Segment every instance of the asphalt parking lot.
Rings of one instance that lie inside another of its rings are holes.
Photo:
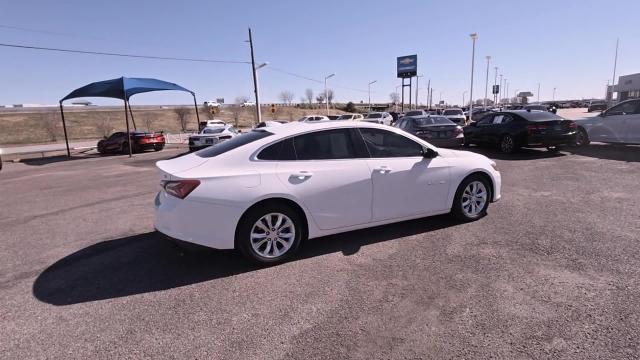
[[[508,358],[564,358],[587,359],[636,358],[640,357],[640,147],[596,145],[553,154],[543,150],[527,150],[509,157],[487,149],[471,148],[497,160],[503,179],[503,199],[490,207],[488,217],[474,223],[458,224],[445,215],[311,240],[293,262],[269,268],[254,268],[233,252],[205,251],[185,254],[153,232],[153,199],[158,186],[154,162],[178,154],[175,149],[133,157],[80,158],[72,161],[42,160],[6,165],[0,174],[0,349],[3,358],[192,358],[247,359]]]

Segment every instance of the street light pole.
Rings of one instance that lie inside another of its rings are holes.
[[[538,83],[537,96],[537,103],[540,103],[540,83]]]
[[[494,79],[494,86],[497,85],[498,67],[494,67],[495,72]],[[494,106],[496,106],[497,102],[497,93],[495,93],[493,97],[494,99]]]
[[[488,81],[489,71],[489,67],[491,56],[486,56],[487,63],[486,72],[485,92],[485,94],[483,102],[483,105],[486,109],[487,104],[486,104],[488,93]]]
[[[467,92],[468,91],[464,91],[462,95],[462,106],[465,107],[465,95]]]
[[[517,95],[517,94],[519,90],[520,89],[516,89],[514,93],[514,98],[516,99],[516,103],[519,103],[519,99]]]
[[[332,77],[336,75],[334,74],[330,74],[324,78],[324,92],[325,96],[326,112],[327,117],[329,114],[329,104],[328,97],[327,84],[327,80]]]
[[[554,87],[553,90],[552,101],[555,101],[556,87]]]
[[[611,99],[608,106],[610,107],[613,103],[613,99],[615,87],[615,79],[617,63],[618,54],[619,38],[617,38],[616,43],[616,48],[614,62],[613,75],[611,89]]]
[[[472,40],[472,49],[471,70],[470,92],[470,101],[469,114],[469,118],[472,119],[473,111],[473,85],[474,71],[475,49],[475,45],[477,38],[477,33],[471,33],[470,36]]]
[[[498,95],[497,93],[498,99],[498,103],[501,104],[502,104],[502,100],[503,84],[503,74],[500,74],[500,81]]]
[[[369,108],[369,112],[371,112],[371,103],[370,90],[370,86],[378,81],[376,80],[373,81],[368,83],[368,96]]]
[[[415,109],[418,109],[418,103],[419,99],[418,95],[419,91],[419,78],[424,76],[422,75],[417,75],[416,78],[416,83],[415,100]]]

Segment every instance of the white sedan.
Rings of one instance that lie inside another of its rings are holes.
[[[227,141],[192,154],[156,163],[160,171],[162,189],[155,198],[155,226],[158,231],[172,238],[218,249],[239,249],[247,258],[262,264],[278,263],[290,258],[305,239],[440,214],[451,213],[463,221],[477,220],[484,216],[490,203],[500,199],[501,177],[493,161],[477,153],[440,149],[397,128],[363,122],[320,122],[316,123],[292,123],[286,126],[256,129]]]
[[[194,135],[190,135],[188,141],[190,153],[219,143],[230,139],[239,135],[236,129],[230,125],[217,125],[207,126],[200,131],[200,133]]]
[[[389,125],[393,122],[393,119],[392,115],[386,112],[371,112],[373,113],[368,113],[362,120],[366,122],[376,123],[380,124]]]
[[[591,141],[611,143],[630,144],[640,144],[640,99],[635,99],[622,102],[604,111],[599,115],[585,119],[575,120],[578,127],[578,135],[575,143],[580,146],[588,145]]]

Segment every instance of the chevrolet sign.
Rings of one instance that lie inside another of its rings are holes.
[[[397,57],[397,78],[405,78],[415,76],[417,75],[417,55],[411,55],[407,56]]]

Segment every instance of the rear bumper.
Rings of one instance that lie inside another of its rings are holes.
[[[137,143],[136,146],[136,148],[142,150],[146,150],[153,149],[157,147],[162,147],[166,144],[165,143],[157,142],[153,143],[147,143],[141,144]]]
[[[197,151],[211,146],[213,145],[189,145],[189,151],[192,152]]]
[[[525,147],[543,147],[552,146],[567,145],[571,145],[575,144],[576,140],[577,132],[572,132],[567,134],[553,135],[529,135],[527,138],[526,144],[522,145]]]
[[[157,231],[171,238],[217,249],[233,249],[235,242],[235,233],[237,222],[243,213],[243,209],[231,206],[227,206],[208,202],[191,201],[187,199],[182,200],[169,195],[161,190],[156,196],[154,203],[155,207],[155,220],[154,225]]]

